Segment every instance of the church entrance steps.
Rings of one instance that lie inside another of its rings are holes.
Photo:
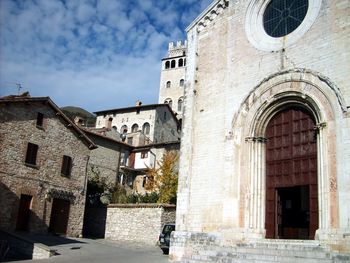
[[[320,245],[318,241],[308,240],[265,240],[263,241],[258,241],[245,243],[241,243],[231,247],[213,246],[206,246],[193,248],[193,253],[190,260],[185,262],[208,262],[243,263],[266,263],[270,262],[311,263],[330,263],[337,262],[341,263],[346,262],[350,262],[350,254],[340,254],[333,252],[331,252],[329,248]]]

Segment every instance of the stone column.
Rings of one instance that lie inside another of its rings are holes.
[[[266,189],[265,166],[265,145],[266,139],[263,137],[246,137],[246,142],[250,143],[249,147],[250,159],[250,167],[249,171],[250,175],[249,191],[248,196],[249,203],[248,210],[248,215],[246,225],[247,233],[250,238],[264,238],[265,234],[265,228],[264,224],[265,220],[265,193]]]

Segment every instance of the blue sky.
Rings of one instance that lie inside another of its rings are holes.
[[[185,29],[213,0],[20,0],[0,0],[0,96],[17,94],[16,83],[21,83],[22,91],[29,91],[32,96],[49,96],[60,106],[79,106],[91,111],[131,106],[139,99],[145,104],[157,103],[161,60],[166,54],[168,42],[185,39]]]

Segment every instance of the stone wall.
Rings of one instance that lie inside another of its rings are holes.
[[[121,241],[129,241],[145,243],[153,245],[157,243],[162,228],[165,223],[171,223],[175,222],[175,205],[157,204],[114,204],[108,206],[107,212],[106,229],[105,238]]]
[[[69,198],[70,206],[67,235],[72,236],[80,236],[82,230],[85,199],[86,167],[90,152],[89,148],[67,122],[57,115],[55,110],[45,102],[30,102],[23,103],[0,103],[0,138],[2,149],[0,153],[0,201],[2,209],[0,211],[0,228],[11,231],[15,230],[21,196],[23,194],[33,196],[30,206],[29,227],[29,232],[43,233],[47,232],[50,222],[52,203],[55,197],[63,194],[62,198]],[[38,152],[36,165],[26,165],[25,161],[28,141],[38,145]],[[70,176],[62,176],[61,170],[63,155],[71,156],[73,165]],[[36,125],[38,111],[45,115],[42,127]]]
[[[178,141],[180,137],[180,135],[178,131],[178,125],[176,117],[173,116],[168,107],[162,106],[164,107],[158,107],[156,111],[155,127],[154,132],[154,143],[170,142],[174,141]]]
[[[113,185],[117,182],[117,178],[119,169],[120,161],[120,155],[123,148],[121,143],[119,143],[114,140],[97,135],[95,135],[92,133],[86,133],[94,142],[99,147],[91,151],[89,162],[88,176],[90,177],[94,175],[98,175],[99,176],[107,179],[107,181]]]

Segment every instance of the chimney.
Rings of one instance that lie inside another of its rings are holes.
[[[135,106],[141,106],[142,104],[143,103],[139,100],[137,100],[135,104]]]

